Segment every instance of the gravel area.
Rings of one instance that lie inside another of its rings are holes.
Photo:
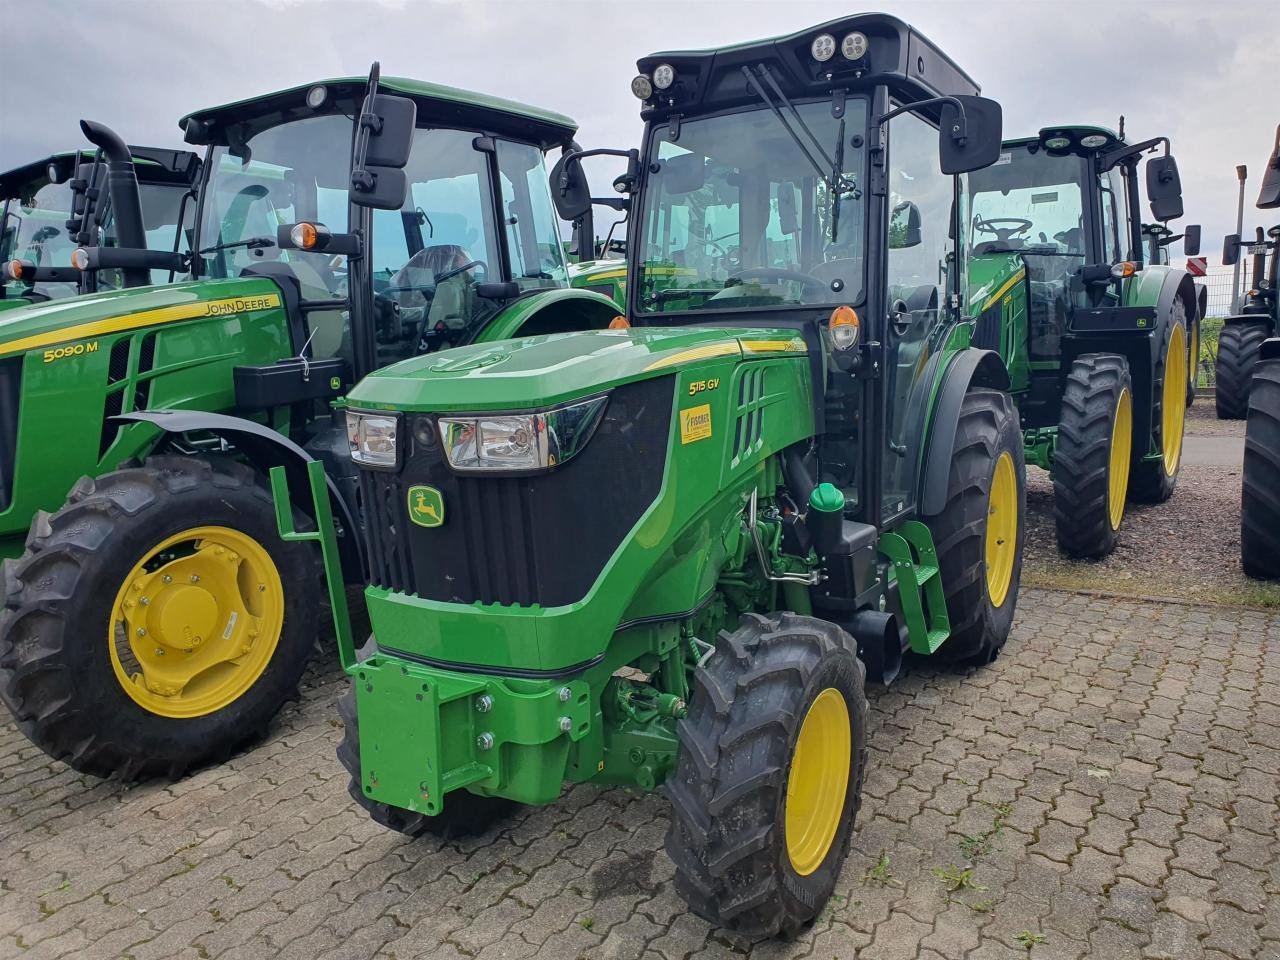
[[[1116,551],[1102,562],[1069,561],[1057,551],[1054,532],[1052,484],[1046,471],[1029,467],[1028,488],[1028,525],[1023,582],[1027,586],[1054,587],[1166,599],[1280,608],[1280,585],[1247,579],[1241,571],[1239,549],[1241,478],[1239,468],[1184,463],[1173,498],[1161,505],[1129,504]],[[1243,437],[1243,421],[1220,421],[1214,416],[1212,398],[1201,397],[1190,411],[1186,434],[1201,437]]]

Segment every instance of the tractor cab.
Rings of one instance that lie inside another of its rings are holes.
[[[142,237],[121,237],[101,155],[85,150],[58,154],[0,174],[0,224],[0,309],[101,290],[124,287],[126,279],[120,271],[86,272],[72,266],[72,252],[81,245],[116,247],[142,241],[150,250],[185,250],[194,216],[193,188],[200,169],[199,158],[191,152],[129,146],[141,204]],[[168,271],[156,271],[148,277],[149,282],[162,283],[174,278]]]

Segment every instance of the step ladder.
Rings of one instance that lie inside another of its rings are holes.
[[[877,549],[890,563],[889,573],[891,582],[896,582],[908,633],[909,647],[914,653],[932,655],[950,635],[950,624],[939,569],[937,554],[928,526],[918,521],[909,520],[880,536]]]

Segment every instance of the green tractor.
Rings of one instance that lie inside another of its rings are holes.
[[[1241,548],[1245,574],[1261,579],[1280,580],[1280,336],[1273,336],[1259,344],[1249,392],[1243,470]],[[1280,131],[1278,127],[1275,146],[1267,166],[1257,204],[1260,209],[1280,209]],[[1276,265],[1280,244],[1280,224],[1267,231],[1274,239],[1268,287],[1273,321],[1276,307]],[[1255,254],[1254,290],[1261,292],[1260,265]]]
[[[369,375],[345,396],[345,419],[366,523],[371,641],[357,654],[345,610],[343,568],[334,528],[294,529],[297,513],[321,517],[329,501],[321,462],[281,464],[271,474],[285,543],[322,543],[341,659],[353,685],[340,702],[352,796],[377,822],[411,835],[481,830],[521,806],[554,803],[566,781],[669,788],[674,811],[667,843],[680,893],[696,913],[746,939],[794,932],[824,909],[848,850],[867,762],[866,677],[891,681],[907,650],[939,661],[992,662],[1008,638],[1018,593],[1024,525],[1023,443],[1000,355],[972,346],[973,323],[960,313],[962,173],[994,161],[1000,149],[1000,109],[940,49],[898,18],[874,14],[848,17],[787,36],[717,50],[649,55],[632,83],[646,128],[626,181],[631,217],[625,314],[630,326],[462,347],[445,358],[414,358]],[[577,151],[558,161],[551,183],[563,219],[574,219],[590,204]],[[912,236],[897,236],[900,205],[914,212]]]
[[[194,209],[194,188],[201,168],[198,156],[192,152],[143,147],[127,147],[108,127],[84,121],[81,126],[99,150],[62,153],[0,174],[0,311],[53,299],[128,286],[146,285],[174,279],[172,273],[128,271],[91,271],[76,269],[70,258],[80,246],[145,247],[178,252],[186,241]],[[118,182],[131,164],[141,221],[117,218],[112,193],[129,187]]]
[[[1232,265],[1238,262],[1243,247],[1252,258],[1250,283],[1239,313],[1225,318],[1220,335],[1216,363],[1216,412],[1219,419],[1245,419],[1249,409],[1250,386],[1264,341],[1280,334],[1280,225],[1274,225],[1265,231],[1258,226],[1253,243],[1243,244],[1240,236],[1235,234],[1225,237],[1223,265]],[[1274,154],[1267,168],[1257,206],[1262,209],[1274,182],[1277,161]],[[1280,125],[1276,132],[1276,149],[1280,152]]]
[[[124,778],[170,775],[219,759],[257,737],[296,687],[318,634],[321,602],[320,556],[311,545],[279,542],[266,481],[268,467],[310,455],[328,464],[346,576],[363,584],[367,560],[360,546],[364,511],[344,422],[330,403],[361,376],[395,361],[474,341],[609,325],[618,310],[599,294],[569,289],[543,152],[572,146],[574,122],[558,114],[425,82],[370,78],[331,80],[195,113],[183,119],[187,142],[207,146],[188,280],[25,308],[0,321],[0,556],[7,556],[0,633],[0,697],[33,742],[81,771]],[[172,268],[172,252],[85,247],[91,269]]]
[[[1137,168],[1144,154],[1164,143],[1164,155],[1146,160],[1146,187],[1154,219],[1161,223],[1183,215],[1177,167],[1164,138],[1131,144],[1105,127],[1046,127],[1035,137],[1007,141],[998,162],[971,175],[965,228],[972,248],[968,266],[975,344],[1000,353],[1010,371],[1028,462],[1050,471],[1054,484],[1056,537],[1060,550],[1075,558],[1099,558],[1115,549],[1127,499],[1159,504],[1172,495],[1180,467],[1185,415],[1198,351],[1201,299],[1190,276],[1182,270],[1144,260]]]

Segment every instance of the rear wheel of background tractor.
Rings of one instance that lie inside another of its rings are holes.
[[[1065,382],[1053,467],[1055,528],[1059,548],[1070,557],[1096,559],[1108,555],[1115,547],[1124,513],[1132,448],[1132,386],[1127,360],[1112,354],[1086,354],[1075,360]]]
[[[865,668],[855,655],[856,643],[836,624],[788,613],[746,616],[737,631],[722,634],[709,661],[697,670],[687,717],[679,722],[678,768],[668,783],[674,810],[665,845],[675,865],[675,887],[696,914],[748,940],[793,934],[819,914],[831,895],[847,852],[860,800],[866,761],[867,705],[864,692]]]
[[[1260,362],[1256,367],[1250,392],[1243,469],[1241,550],[1244,571],[1249,577],[1280,580],[1280,358]]]
[[[1186,316],[1183,301],[1175,297],[1171,321],[1170,334],[1155,372],[1151,418],[1157,429],[1161,452],[1161,459],[1149,461],[1139,459],[1146,453],[1144,440],[1140,449],[1135,449],[1136,459],[1131,468],[1130,497],[1139,503],[1163,503],[1172,497],[1181,463],[1186,414]]]
[[[936,546],[952,633],[937,655],[950,662],[988,663],[994,660],[1007,639],[1014,616],[1020,578],[1025,527],[1025,463],[1018,415],[1010,395],[986,388],[971,388],[962,404],[949,472],[946,504],[941,513],[927,520]]]
[[[244,465],[168,455],[79,483],[60,512],[36,516],[23,557],[6,567],[4,608],[0,618],[0,698],[14,715],[21,730],[42,749],[82,772],[131,780],[154,776],[177,777],[194,767],[221,760],[265,734],[269,722],[286,700],[292,699],[315,643],[321,599],[318,555],[309,544],[283,542],[277,532],[271,495]]]
[[[1189,322],[1188,337],[1188,374],[1186,407],[1190,409],[1193,405],[1196,396],[1201,344],[1201,321],[1198,317]]]
[[[1217,417],[1221,419],[1245,419],[1248,412],[1248,402],[1251,378],[1260,355],[1261,344],[1269,336],[1268,324],[1260,322],[1243,322],[1224,325],[1220,333],[1215,371],[1215,398]]]
[[[431,834],[445,839],[479,834],[514,813],[521,806],[512,800],[475,795],[462,791],[447,799],[442,814],[429,816],[372,800],[364,793],[360,759],[358,715],[353,687],[341,695],[338,701],[339,712],[344,728],[343,738],[337,750],[337,757],[350,776],[348,791],[353,800],[378,824],[411,837]],[[372,638],[358,653],[358,659],[365,660],[377,650]]]

